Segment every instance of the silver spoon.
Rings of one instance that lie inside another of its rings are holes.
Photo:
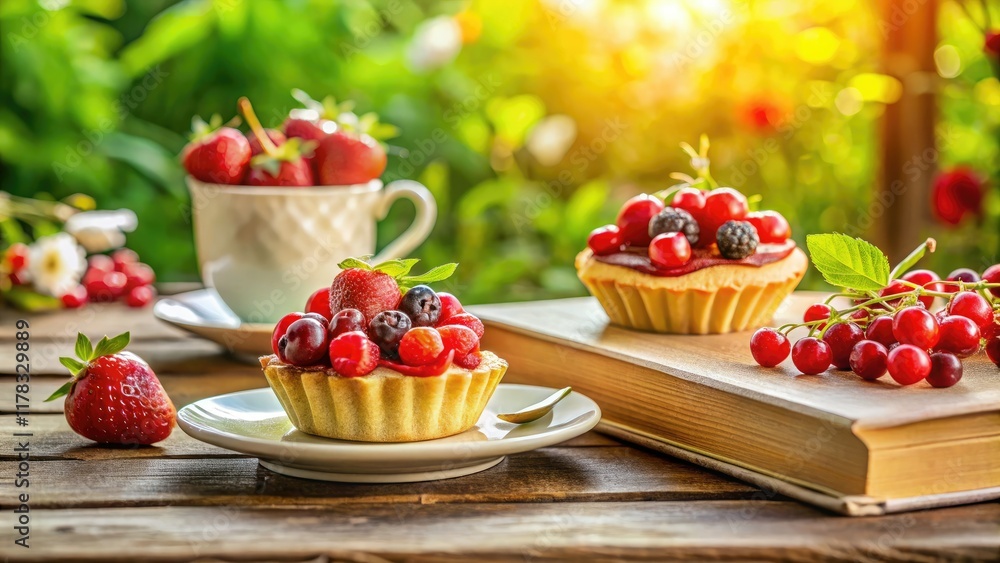
[[[540,419],[551,411],[555,405],[571,393],[573,388],[567,387],[557,391],[548,397],[539,402],[512,413],[498,414],[498,418],[507,422],[518,424],[522,424],[531,422]]]

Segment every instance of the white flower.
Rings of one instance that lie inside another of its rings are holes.
[[[439,16],[422,22],[417,28],[407,51],[407,57],[411,66],[416,70],[430,70],[444,65],[452,61],[460,52],[462,45],[462,32],[460,27],[453,17],[447,16]]]
[[[124,232],[131,232],[137,227],[137,217],[133,211],[126,209],[121,209],[114,211],[94,211],[77,213],[68,219],[64,226],[64,230],[74,236],[81,245],[90,253],[96,253],[118,248],[125,244]]]
[[[56,297],[60,297],[78,285],[87,265],[84,249],[79,246],[73,236],[64,232],[38,239],[30,246],[29,253],[28,269],[36,291]]]

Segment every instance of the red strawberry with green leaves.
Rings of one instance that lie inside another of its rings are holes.
[[[264,186],[310,186],[314,184],[312,169],[303,156],[303,152],[311,152],[313,142],[308,142],[302,145],[299,138],[288,139],[279,145],[274,143],[260,123],[255,114],[247,97],[241,97],[238,102],[239,108],[264,152],[252,158],[251,165],[246,181],[247,185]]]
[[[338,130],[321,139],[315,150],[313,162],[318,183],[322,185],[349,185],[365,183],[378,178],[385,169],[387,161],[386,152],[378,139],[390,137],[396,134],[396,128],[390,125],[380,124],[375,114],[369,113],[357,119],[357,124],[351,123],[342,116]]]
[[[246,176],[251,158],[251,147],[243,133],[231,127],[221,125],[221,117],[214,115],[208,124],[196,116],[192,121],[193,133],[191,140],[183,149],[181,157],[183,165],[189,174],[200,181],[219,184],[241,184]]]
[[[333,97],[328,96],[321,102],[314,99],[302,90],[294,89],[291,95],[305,107],[292,110],[282,126],[285,136],[289,138],[300,138],[304,141],[318,141],[337,130],[338,126],[336,121],[341,114],[349,113],[353,108],[353,102],[347,101],[338,104]]]
[[[422,275],[410,276],[410,271],[419,261],[418,259],[392,260],[374,266],[358,258],[349,258],[338,264],[342,271],[334,278],[330,291],[330,310],[334,314],[345,309],[357,309],[364,315],[366,325],[379,313],[398,308],[403,293],[413,286],[444,280],[451,276],[457,268],[457,264],[451,263],[433,268]]]
[[[113,338],[103,337],[94,348],[90,340],[82,333],[78,335],[75,350],[77,358],[63,357],[59,361],[72,372],[73,378],[50,396],[46,402],[66,395],[64,409],[66,418],[71,428],[80,435],[100,443],[148,445],[164,440],[171,434],[176,418],[176,410],[157,378],[147,363],[132,353],[123,351],[129,342],[130,336],[127,332]]]

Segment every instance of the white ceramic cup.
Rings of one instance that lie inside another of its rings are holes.
[[[203,183],[189,176],[187,182],[191,193],[195,243],[203,283],[216,290],[223,301],[245,323],[273,323],[289,312],[303,310],[308,298],[315,290],[329,285],[340,270],[337,265],[345,258],[373,255],[376,247],[376,223],[385,217],[393,203],[400,198],[410,199],[416,207],[416,217],[410,227],[373,259],[374,263],[406,256],[427,238],[435,223],[437,212],[435,200],[427,188],[412,180],[398,180],[384,187],[380,180],[352,186],[317,186],[301,188],[236,186]]]

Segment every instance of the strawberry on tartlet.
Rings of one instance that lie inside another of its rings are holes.
[[[457,264],[442,265],[416,277],[408,275],[418,260],[394,260],[373,266],[355,258],[340,263],[342,271],[335,277],[328,292],[319,289],[308,302],[307,309],[315,312],[291,313],[279,321],[272,335],[273,355],[260,358],[265,376],[295,427],[304,432],[339,439],[386,442],[433,439],[461,432],[474,425],[506,370],[507,363],[478,346],[485,328],[479,319],[465,311],[458,299],[448,293],[437,293],[426,284],[447,279],[455,270]],[[329,296],[329,321],[319,310],[324,308],[318,303],[325,294]]]

